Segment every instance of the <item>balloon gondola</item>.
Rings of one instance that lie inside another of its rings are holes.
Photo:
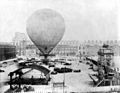
[[[62,38],[64,34],[65,30],[65,23],[63,18],[60,14],[55,11],[51,9],[43,9],[39,10],[35,12],[28,18],[26,28],[28,35],[31,40],[37,47],[41,52],[43,54],[40,56],[44,56],[44,61],[42,62],[48,64],[48,60],[47,57],[53,54],[50,54],[50,53],[53,49],[59,42]]]

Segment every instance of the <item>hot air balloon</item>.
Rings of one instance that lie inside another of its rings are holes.
[[[26,28],[28,35],[32,41],[38,48],[44,56],[46,59],[47,57],[53,49],[58,43],[62,38],[64,34],[65,30],[65,23],[63,18],[60,14],[53,10],[49,9],[43,9],[39,10],[35,12],[28,18]]]

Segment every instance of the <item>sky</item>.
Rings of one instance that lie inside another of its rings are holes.
[[[15,34],[15,32],[19,32],[24,33],[27,35],[26,30],[26,22],[30,15],[36,11],[37,10],[45,8],[49,8],[54,10],[61,14],[63,17],[65,21],[65,29],[66,29],[65,33],[63,37],[63,40],[77,40],[81,41],[88,40],[120,40],[120,0],[0,0],[0,42],[11,42]]]

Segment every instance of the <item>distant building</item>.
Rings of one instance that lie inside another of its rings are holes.
[[[53,49],[52,53],[56,55],[63,56],[74,56],[78,55],[79,46],[79,42],[76,40],[65,40],[63,41],[64,40],[60,41],[58,45]]]
[[[76,55],[80,57],[83,56],[97,56],[98,49],[99,50],[102,46],[103,44],[107,44],[113,49],[115,56],[119,56],[118,55],[120,56],[120,41],[116,40],[109,40],[105,41],[97,40],[91,40],[85,41],[80,43],[79,41],[75,40],[63,40],[59,42],[57,46],[53,49],[51,53],[56,55],[65,56],[76,56]],[[19,55],[32,56],[30,57],[34,56],[38,56],[41,52],[38,49],[27,36],[23,33],[21,33],[17,32],[16,34],[15,32],[15,37],[13,39],[13,43],[16,47],[17,53]]]
[[[0,61],[9,59],[17,57],[16,56],[16,47],[14,45],[7,43],[0,43]]]
[[[92,40],[90,41],[89,39],[88,41],[84,41],[84,42],[80,44],[79,48],[79,52],[81,56],[97,56],[98,54],[97,55],[98,50],[102,47],[103,44],[107,44],[108,45],[113,49],[115,57],[116,56],[120,56],[120,41],[116,40],[109,40],[105,41],[97,40]]]
[[[78,52],[78,46],[79,48],[78,44],[79,45],[77,41],[60,41],[58,45],[51,51],[51,54],[54,54],[60,56],[76,56]],[[30,56],[37,56],[41,53],[37,47],[33,44],[28,44],[26,47],[26,53]]]
[[[31,41],[32,40],[30,40],[26,37],[24,33],[21,33],[17,32],[16,34],[15,32],[15,37],[13,38],[13,42],[17,49],[18,55],[24,55],[30,57],[38,56],[41,52],[39,50]],[[65,56],[76,56],[78,54],[79,42],[75,40],[71,40],[71,41],[69,40],[65,40],[67,41],[60,41],[57,46],[53,49],[51,53],[56,55]]]
[[[23,33],[16,32],[15,35],[15,37],[13,39],[13,43],[16,47],[17,55],[21,56],[19,55],[25,55],[25,50],[27,38],[25,34]]]

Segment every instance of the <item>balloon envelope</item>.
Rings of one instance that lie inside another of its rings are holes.
[[[51,51],[57,44],[62,38],[65,31],[65,25],[63,17],[58,13],[57,12],[50,9],[42,9],[40,10],[39,10],[35,12],[28,18],[27,23],[27,31],[28,35],[33,42],[43,54],[49,54]]]

